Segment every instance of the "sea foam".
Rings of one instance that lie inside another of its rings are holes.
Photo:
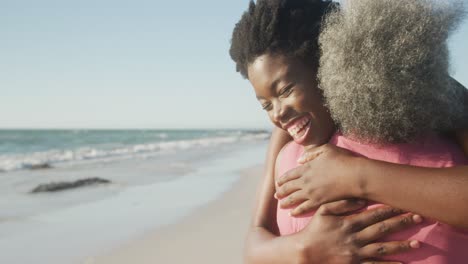
[[[264,140],[269,137],[269,133],[265,131],[220,131],[206,136],[200,136],[196,138],[178,139],[177,140],[171,139],[170,133],[158,133],[157,137],[160,141],[123,145],[119,142],[107,143],[105,148],[98,144],[73,148],[57,149],[51,149],[44,151],[0,155],[0,172],[5,172],[17,170],[39,168],[47,165],[53,167],[57,165],[61,166],[72,165],[76,163],[91,162],[99,162],[103,161],[107,162],[115,160],[136,158],[154,155],[163,155],[168,152],[172,153],[177,151],[195,148],[210,148],[222,145],[233,144],[239,142],[243,142]]]

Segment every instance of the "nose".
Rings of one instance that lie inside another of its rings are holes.
[[[275,104],[273,109],[271,118],[274,123],[279,124],[283,123],[286,111],[287,111],[287,106],[281,103],[282,102],[278,102]]]

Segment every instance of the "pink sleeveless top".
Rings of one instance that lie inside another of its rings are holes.
[[[457,165],[467,165],[468,162],[461,151],[454,143],[434,135],[429,136],[416,143],[387,145],[383,147],[359,143],[346,138],[339,134],[335,134],[330,141],[330,143],[349,150],[358,155],[373,159],[394,163],[425,167],[449,167]],[[402,254],[394,255],[381,259],[395,260],[413,264],[419,263],[430,264],[468,264],[468,231],[461,231],[442,223],[425,218],[423,223],[388,236],[384,241],[417,240],[421,242],[421,248]],[[292,217],[288,215],[289,209],[281,209],[278,205],[277,212],[277,222],[281,236],[301,231],[309,222],[314,212],[298,217]],[[300,165],[296,162],[303,152],[303,146],[291,142],[283,148],[278,167],[278,173],[281,175],[290,170]],[[366,209],[374,208],[380,204],[371,204]]]

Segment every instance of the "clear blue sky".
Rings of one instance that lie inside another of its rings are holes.
[[[84,0],[78,1],[60,0],[0,1],[0,128],[239,128],[261,128],[270,127],[266,115],[261,109],[248,82],[237,73],[228,53],[230,38],[233,26],[248,5],[248,0],[236,1],[212,0],[202,1]],[[466,21],[451,40],[454,77],[468,87],[468,24]]]

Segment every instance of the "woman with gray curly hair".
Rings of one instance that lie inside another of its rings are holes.
[[[277,126],[288,131],[294,142],[285,146],[277,160],[276,155],[288,139],[283,132],[275,131],[269,153],[270,171],[276,159],[278,208],[275,216],[268,196],[274,186],[266,177],[257,207],[259,214],[277,219],[276,226],[254,221],[248,240],[248,261],[254,263],[285,263],[270,257],[281,255],[285,250],[272,250],[280,243],[260,229],[265,227],[275,234],[290,235],[303,229],[315,230],[315,237],[306,243],[299,240],[303,254],[302,263],[365,263],[361,256],[372,251],[370,247],[359,248],[360,241],[366,245],[373,228],[362,222],[328,225],[328,236],[341,229],[363,230],[342,241],[331,243],[322,236],[315,216],[338,212],[336,206],[321,207],[316,213],[303,214],[325,203],[353,197],[368,199],[421,214],[430,219],[416,228],[410,228],[392,239],[416,239],[424,243],[420,250],[393,257],[412,263],[462,263],[467,259],[468,233],[453,228],[468,228],[468,193],[468,167],[456,167],[448,169],[430,169],[391,164],[383,161],[429,167],[444,167],[466,164],[466,159],[452,143],[431,131],[441,132],[466,127],[466,101],[460,100],[467,93],[449,77],[446,41],[448,35],[460,19],[461,13],[450,6],[437,5],[429,0],[404,1],[400,0],[354,0],[342,11],[336,11],[328,16],[320,41],[323,52],[319,68],[314,59],[313,39],[301,39],[311,27],[305,28],[294,22],[307,15],[300,10],[294,10],[287,14],[282,13],[299,2],[321,2],[317,1],[279,1],[278,9],[256,8],[253,3],[234,30],[231,56],[237,64],[238,69],[253,85],[259,101]],[[312,74],[318,68],[323,94],[313,89],[314,81]],[[393,250],[391,245],[383,243],[376,251],[383,256]],[[295,161],[304,151],[301,145],[306,146],[305,165],[298,168]],[[330,247],[338,247],[344,250],[341,255],[330,256]],[[365,157],[381,160],[375,161],[353,156],[350,152],[333,145],[346,148]],[[345,135],[335,134],[329,144],[317,147],[330,139],[336,126]],[[379,225],[382,233],[389,233],[395,226]],[[466,134],[460,133],[462,144],[468,142]],[[262,18],[264,14],[275,17],[271,22]],[[357,251],[350,250],[346,245],[358,247]],[[330,111],[323,107],[323,98]],[[260,256],[260,251],[272,256]],[[267,1],[257,1],[258,6]],[[315,148],[307,150],[308,145]]]
[[[328,109],[342,133],[361,142],[380,143],[396,143],[409,142],[429,131],[442,132],[468,126],[468,118],[465,114],[463,98],[465,90],[454,87],[455,83],[449,74],[449,54],[447,46],[448,35],[458,26],[463,17],[464,12],[461,4],[451,1],[436,2],[432,0],[404,1],[369,1],[355,0],[346,2],[341,12],[333,12],[327,18],[320,39],[322,53],[318,76]]]
[[[459,24],[463,14],[462,8],[453,3],[428,1],[353,0],[348,2],[342,10],[333,12],[326,18],[319,41],[322,51],[318,74],[326,105],[338,129],[345,137],[335,135],[330,142],[309,152],[307,167],[290,172],[279,179],[276,196],[280,201],[280,210],[295,207],[291,213],[295,216],[304,215],[323,203],[351,197],[366,199],[382,203],[423,215],[427,220],[418,227],[387,237],[392,240],[413,239],[422,242],[424,246],[417,251],[392,257],[410,263],[464,263],[468,257],[466,250],[468,243],[468,229],[468,167],[455,165],[468,165],[467,161],[449,140],[440,135],[447,131],[467,127],[468,118],[466,114],[466,91],[448,75],[449,59],[447,45],[448,34]],[[294,155],[294,147],[286,146],[281,155]],[[421,167],[451,167],[444,171]],[[302,216],[295,225],[305,224],[307,217]],[[357,158],[352,153],[379,161]],[[346,148],[352,152],[338,149],[335,145]],[[412,165],[417,167],[395,165],[394,163]]]

